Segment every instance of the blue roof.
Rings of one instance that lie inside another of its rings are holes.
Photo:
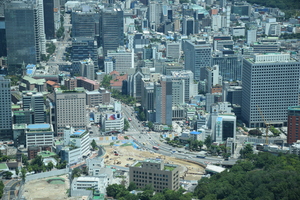
[[[33,74],[33,70],[31,69],[27,69],[26,73],[29,75],[32,75]]]
[[[28,64],[26,67],[26,69],[32,69],[36,66],[33,64]]]
[[[191,134],[195,134],[196,135],[201,134],[201,132],[193,131],[189,133]]]
[[[78,130],[71,135],[79,135],[83,134],[86,130],[81,129],[79,130]]]
[[[50,128],[50,124],[30,124],[26,126],[28,127],[26,128],[31,129],[49,129]]]
[[[222,121],[222,117],[218,117],[217,120],[218,121]]]

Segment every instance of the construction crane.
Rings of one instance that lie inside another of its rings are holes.
[[[266,145],[268,145],[268,133],[270,125],[270,124],[266,122],[265,118],[259,106],[257,104],[257,108],[261,116],[261,118],[262,118],[264,123],[266,127]]]

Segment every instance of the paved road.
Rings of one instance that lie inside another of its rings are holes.
[[[230,165],[235,163],[237,159],[232,159],[228,161],[224,161],[224,158],[207,157],[204,159],[196,157],[198,153],[192,153],[186,150],[181,150],[180,154],[174,147],[173,147],[162,142],[160,138],[161,133],[153,132],[149,132],[141,123],[136,117],[135,113],[132,107],[122,104],[122,109],[123,113],[127,119],[131,117],[130,127],[128,131],[126,131],[126,135],[131,136],[142,149],[149,151],[155,152],[166,156],[170,156],[178,158],[190,160],[205,164],[209,163],[214,164],[222,164]],[[153,150],[153,145],[159,147],[159,150]]]
[[[16,180],[14,179],[12,180],[5,185],[4,192],[2,199],[3,200],[13,200],[17,199],[17,196],[15,196],[15,192],[18,188],[20,184],[20,180]]]

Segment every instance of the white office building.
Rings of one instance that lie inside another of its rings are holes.
[[[26,147],[33,146],[48,146],[52,147],[53,145],[54,139],[54,135],[53,126],[50,124],[28,124],[26,127],[25,133],[26,137]]]
[[[263,127],[265,122],[275,125],[287,125],[287,108],[291,106],[298,106],[299,97],[300,62],[292,59],[288,53],[270,53],[268,54],[257,54],[252,58],[245,58],[243,64],[243,74],[242,78],[243,82],[242,99],[242,116],[247,124],[250,128]]]
[[[134,50],[125,50],[125,48],[123,47],[119,47],[117,51],[112,50],[108,50],[107,55],[107,57],[112,57],[112,58],[114,62],[114,70],[119,72],[120,73],[127,73],[128,70],[134,68]]]

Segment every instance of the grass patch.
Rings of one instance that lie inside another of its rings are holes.
[[[172,171],[177,167],[168,166],[164,166],[164,170],[168,171]]]
[[[142,164],[143,163],[139,162],[133,167],[140,167]]]

